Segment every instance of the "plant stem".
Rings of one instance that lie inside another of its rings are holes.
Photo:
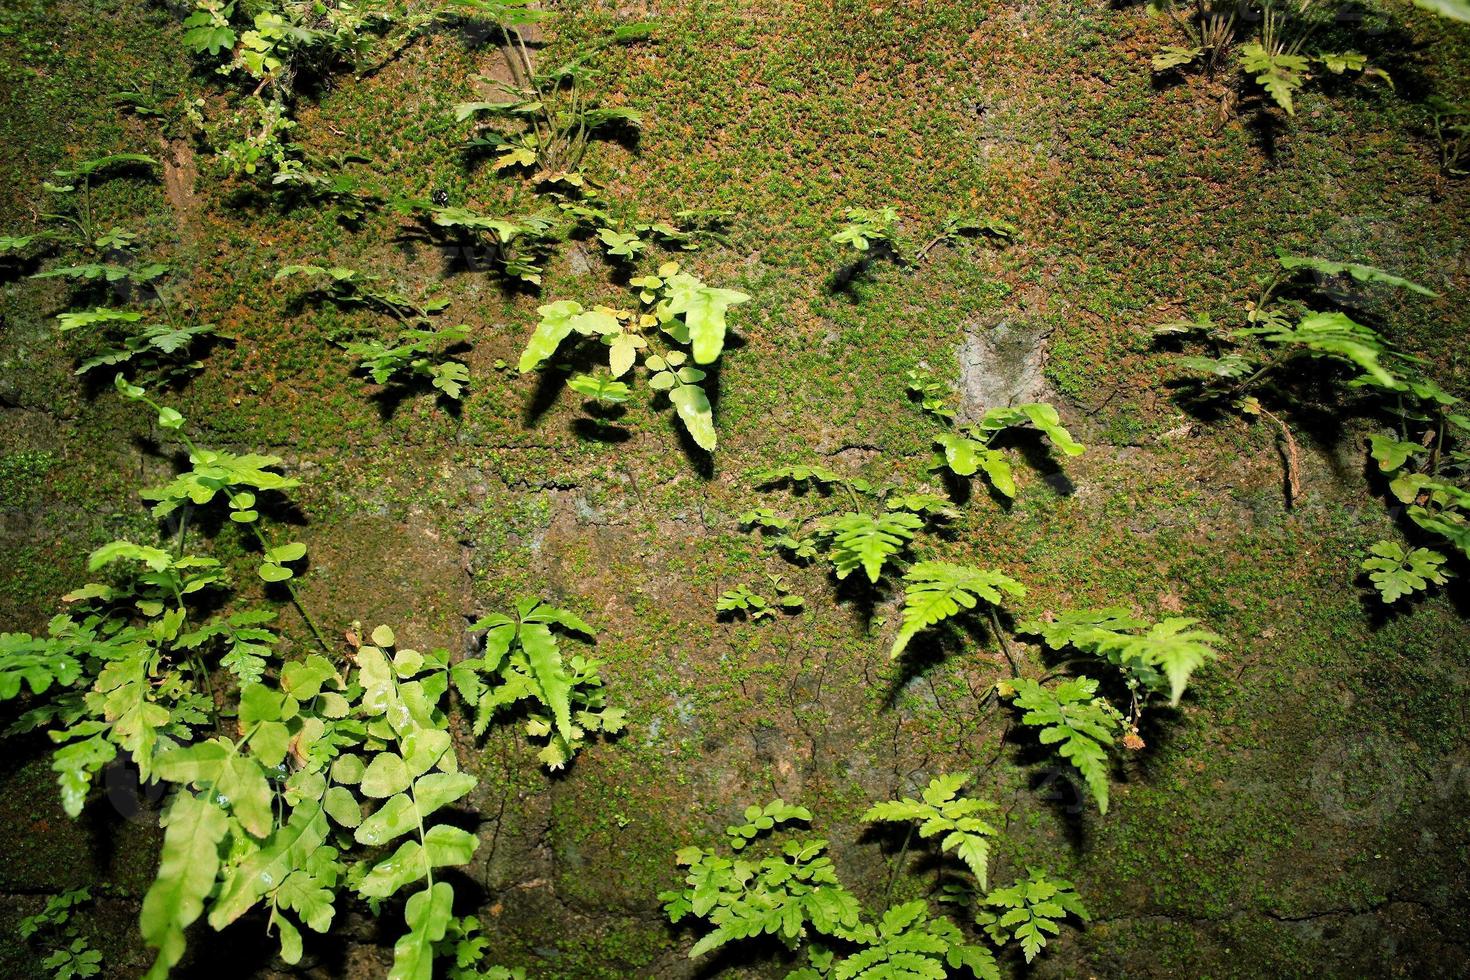
[[[301,616],[325,654],[330,658],[332,654],[331,648],[320,628],[305,607],[292,580],[287,579],[280,583],[285,586],[293,604]],[[201,455],[199,448],[188,435],[180,429],[174,431],[193,458]],[[269,551],[271,547],[270,543],[255,521],[247,524],[264,551]],[[225,486],[221,488],[232,505],[236,504],[236,495],[230,487]],[[141,400],[160,413],[162,406],[145,396]]]
[[[1017,661],[1001,626],[995,606],[987,603],[987,610],[993,629],[1011,669],[1013,677],[1020,677],[1021,675]]]
[[[916,825],[910,821],[904,840],[891,871],[882,902],[882,908],[889,908],[891,895],[896,883],[897,878],[902,869],[916,830]]]
[[[1433,444],[1431,447],[1428,470],[1432,477],[1437,476],[1441,457],[1441,448],[1444,440],[1445,428],[1445,415],[1441,409]]]
[[[945,240],[950,236],[944,233],[940,233],[926,243],[915,253],[914,260],[914,264],[917,265],[923,262],[930,250]]]

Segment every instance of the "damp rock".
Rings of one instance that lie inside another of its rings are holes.
[[[960,416],[967,420],[977,418],[988,408],[1049,400],[1049,390],[1044,376],[1045,342],[1051,331],[1040,323],[1003,321],[990,326],[973,325],[966,329],[958,354],[960,372],[958,384],[961,399]]]

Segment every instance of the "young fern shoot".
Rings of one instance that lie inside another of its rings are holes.
[[[890,658],[900,657],[914,636],[977,606],[981,601],[993,607],[1001,604],[1007,595],[1018,599],[1027,593],[1024,585],[999,571],[935,561],[921,561],[906,570],[904,577],[906,583],[901,627],[890,650]]]
[[[712,453],[718,445],[711,400],[701,383],[709,376],[697,365],[710,365],[719,360],[727,341],[727,310],[749,300],[749,295],[735,290],[712,287],[672,262],[661,265],[657,275],[636,278],[629,284],[638,291],[642,311],[596,307],[589,309],[574,301],[563,300],[537,308],[541,318],[517,365],[522,374],[545,368],[554,357],[568,350],[567,340],[591,349],[594,343],[605,348],[608,368],[613,380],[630,375],[641,356],[651,389],[665,394],[689,436],[701,448]],[[625,390],[600,384],[596,376],[585,376],[576,389],[615,402],[624,398]],[[661,335],[664,349],[656,354],[649,341]]]
[[[597,662],[578,655],[567,660],[562,654],[557,634],[594,638],[594,630],[573,613],[531,598],[518,601],[514,616],[498,614],[482,618],[471,625],[471,632],[484,631],[484,655],[461,661],[451,669],[451,677],[463,700],[475,708],[474,732],[480,736],[498,713],[526,701],[536,705],[527,714],[526,735],[546,742],[537,757],[553,772],[566,766],[597,732],[611,737],[624,729],[626,715],[623,709],[607,707]]]

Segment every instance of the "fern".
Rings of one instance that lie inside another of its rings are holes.
[[[907,371],[907,388],[911,396],[918,400],[922,409],[927,413],[945,421],[954,420],[957,411],[949,404],[953,394],[949,386],[940,381],[922,367]]]
[[[1017,427],[1029,426],[1044,434],[1059,451],[1071,457],[1084,452],[1084,447],[1075,441],[1061,423],[1059,415],[1053,406],[1043,403],[1033,403],[1014,407],[1000,407],[988,409],[979,420],[956,431],[946,431],[936,434],[934,441],[941,449],[931,465],[931,469],[946,469],[957,476],[968,477],[982,471],[992,487],[1007,498],[1014,498],[1016,491],[1011,465],[1004,453],[992,447],[993,440],[1001,433]]]
[[[281,267],[274,276],[275,281],[296,277],[306,278],[314,282],[313,293],[339,306],[362,306],[401,320],[413,319],[426,320],[447,308],[449,300],[436,298],[417,300],[408,296],[401,286],[387,285],[382,277],[345,267],[308,264],[294,264]]]
[[[147,943],[158,950],[157,958],[146,976],[152,978],[165,977],[182,956],[186,946],[184,930],[201,915],[206,899],[213,889],[221,861],[220,848],[230,828],[226,812],[208,798],[190,793],[177,793],[160,821],[165,829],[161,859],[156,879],[144,896],[140,921],[142,934]]]
[[[631,397],[631,389],[626,383],[584,374],[572,377],[568,381],[568,387],[601,405],[616,406],[627,402]]]
[[[815,534],[829,541],[829,556],[838,579],[842,580],[860,567],[871,583],[877,583],[886,565],[903,551],[916,532],[924,527],[924,521],[916,515],[902,511],[892,511],[875,516],[865,513],[848,513],[825,520],[818,525]]]
[[[900,561],[917,532],[957,516],[948,501],[931,493],[877,488],[865,479],[848,477],[820,464],[799,464],[758,469],[751,474],[758,486],[790,486],[798,496],[810,496],[820,501],[824,508],[799,519],[788,518],[769,508],[757,508],[740,515],[740,523],[761,533],[767,544],[785,552],[790,560],[801,563],[820,557],[830,563],[835,577],[841,581],[860,569],[871,586]],[[825,506],[829,500],[838,495],[847,499],[852,509]]]
[[[1040,742],[1045,745],[1056,745],[1058,754],[1078,770],[1102,813],[1106,815],[1109,799],[1109,760],[1108,751],[1123,723],[1120,713],[1104,699],[1096,696],[1098,681],[1085,677],[1076,677],[1048,689],[1029,677],[1002,684],[1002,694],[1013,698],[1015,707],[1022,711],[1021,723],[1037,729]]]
[[[819,464],[800,464],[762,469],[750,474],[756,484],[762,486],[773,486],[787,484],[798,486],[805,484],[820,486],[850,486],[864,493],[870,486],[862,481],[855,481]]]
[[[249,610],[214,619],[195,630],[179,636],[177,642],[181,649],[196,650],[218,641],[225,648],[218,663],[238,679],[242,685],[258,682],[264,677],[267,661],[280,638],[276,633],[264,626],[276,619],[276,614],[268,610]]]
[[[1369,437],[1370,455],[1378,465],[1379,471],[1383,473],[1393,473],[1401,469],[1412,459],[1427,453],[1427,448],[1419,443],[1402,441],[1394,438],[1375,434]]]
[[[1376,331],[1353,320],[1343,312],[1329,312],[1309,312],[1293,327],[1274,319],[1263,320],[1260,325],[1235,331],[1240,336],[1258,336],[1265,342],[1351,363],[1362,371],[1364,380],[1392,390],[1401,382],[1381,361],[1393,355],[1392,348]]]
[[[20,695],[23,686],[28,688],[32,694],[43,694],[54,686],[70,688],[81,676],[81,666],[72,651],[71,645],[53,638],[34,637],[21,633],[0,633],[0,700],[10,700]]]
[[[798,822],[809,823],[813,817],[807,808],[788,804],[779,797],[762,807],[754,804],[747,806],[743,812],[743,822],[726,827],[727,844],[734,850],[741,850],[750,842],[784,824]]]
[[[1294,115],[1294,95],[1302,86],[1308,78],[1309,63],[1307,58],[1299,55],[1269,52],[1259,43],[1251,42],[1241,46],[1241,66],[1246,73],[1254,76],[1255,80],[1288,115]]]
[[[88,886],[67,890],[47,898],[44,908],[39,912],[21,919],[16,930],[20,938],[34,944],[39,938],[50,951],[41,964],[54,980],[70,980],[95,976],[101,972],[102,954],[91,947],[88,939],[80,934],[73,920],[73,914],[81,907],[90,903],[92,899]]]
[[[745,293],[710,287],[672,262],[661,265],[657,275],[635,278],[629,285],[637,290],[645,312],[601,307],[587,309],[575,301],[564,300],[538,307],[540,319],[518,362],[522,374],[543,368],[562,351],[570,337],[587,339],[605,348],[609,370],[613,379],[629,375],[641,356],[651,390],[665,394],[687,432],[697,445],[709,452],[718,447],[712,405],[702,385],[708,374],[694,365],[716,362],[723,350],[727,331],[726,310],[749,299]],[[615,402],[626,400],[629,388],[585,376],[577,390],[598,397],[610,391]],[[649,343],[655,326],[668,341],[667,349],[655,354]]]
[[[529,699],[543,710],[530,712],[526,726],[528,736],[547,740],[538,757],[552,771],[566,766],[594,733],[615,734],[625,726],[625,711],[607,706],[597,662],[579,656],[563,659],[555,630],[593,638],[593,630],[574,614],[534,599],[521,599],[516,606],[516,616],[491,615],[472,624],[471,631],[485,631],[485,656],[461,661],[450,672],[457,690],[476,710],[475,732],[480,735],[498,712]]]
[[[1084,651],[1094,651],[1100,643],[1125,631],[1138,629],[1148,624],[1144,621],[1133,617],[1129,611],[1119,606],[1100,609],[1067,610],[1046,619],[1028,621],[1019,625],[1017,632],[1042,636],[1047,645],[1056,651],[1071,646]]]
[[[1204,47],[1185,47],[1174,45],[1167,45],[1149,59],[1154,72],[1161,73],[1192,64],[1204,56],[1206,52]]]
[[[677,851],[676,862],[687,869],[682,889],[662,892],[659,897],[671,922],[678,923],[687,916],[707,920],[712,928],[695,943],[689,954],[691,960],[734,941],[769,934],[794,950],[806,936],[808,926],[820,934],[843,938],[859,936],[860,909],[855,898],[840,884],[830,859],[825,854],[827,841],[818,839],[787,840],[776,853],[757,860],[723,858],[711,849],[687,847]],[[733,829],[731,844],[738,850],[784,823],[810,819],[805,809],[789,807],[778,800],[765,807],[748,808],[748,823]]]
[[[862,948],[842,959],[815,954],[811,958],[823,966],[790,973],[786,980],[817,980],[829,977],[833,980],[935,980],[968,974],[980,980],[1000,980],[999,968],[990,949],[969,942],[959,927],[945,917],[931,918],[926,902],[917,900],[888,908],[861,939]]]
[[[1137,674],[1146,671],[1160,671],[1168,681],[1170,705],[1177,706],[1192,672],[1201,665],[1219,656],[1213,645],[1222,639],[1212,632],[1193,628],[1198,620],[1185,617],[1169,617],[1152,626],[1147,632],[1139,635],[1118,635],[1108,638],[1099,644],[1099,652],[1118,662],[1124,668]]]
[[[857,902],[839,883],[822,839],[786,842],[778,856],[767,857],[758,862],[730,861],[696,849],[680,851],[678,862],[689,867],[686,891],[660,894],[672,922],[678,922],[686,913],[708,919],[713,928],[691,948],[689,958],[696,958],[735,940],[768,933],[794,948],[805,934],[807,924],[821,933],[845,935],[857,926],[859,913]]]
[[[744,617],[748,615],[751,620],[758,621],[764,618],[774,618],[778,609],[788,612],[797,612],[806,605],[804,597],[792,593],[783,581],[783,576],[767,574],[767,579],[774,596],[770,598],[755,592],[748,586],[742,584],[721,594],[716,603],[717,613]]]
[[[861,818],[868,822],[918,822],[918,834],[925,839],[942,836],[939,843],[941,853],[953,852],[973,874],[982,890],[987,888],[990,840],[997,832],[994,826],[979,815],[996,810],[994,803],[957,795],[971,777],[965,775],[945,775],[934,778],[923,791],[920,800],[908,798],[874,804]]]
[[[842,885],[825,853],[826,840],[792,839],[769,843],[764,857],[748,856],[749,849],[793,823],[811,821],[810,811],[776,800],[765,806],[747,806],[743,822],[725,830],[733,855],[727,857],[710,848],[687,846],[676,851],[676,863],[684,869],[682,886],[658,895],[672,923],[694,918],[708,925],[689,953],[694,958],[741,940],[772,935],[793,952],[805,952],[807,964],[787,974],[787,980],[833,980],[850,978],[910,980],[971,975],[982,980],[1000,980],[1000,969],[990,948],[969,941],[963,931],[947,918],[931,916],[926,902],[912,901],[889,906],[873,921],[865,917],[855,898]],[[920,800],[904,799],[874,804],[863,820],[916,822],[920,836],[939,839],[941,853],[955,853],[984,883],[990,842],[996,831],[981,815],[996,809],[992,804],[958,796],[966,776],[939,776],[926,787]],[[976,915],[977,924],[996,946],[1019,939],[1029,962],[1068,916],[1089,917],[1071,883],[1033,870],[1030,878],[990,893]]]
[[[1060,650],[1068,647],[1100,657],[1121,670],[1131,689],[1150,693],[1161,692],[1167,687],[1170,704],[1177,706],[1193,671],[1205,663],[1218,657],[1216,646],[1222,639],[1212,632],[1194,628],[1199,620],[1183,617],[1170,617],[1154,624],[1132,617],[1126,609],[1113,608],[1066,611],[1048,621],[1032,621],[1020,624],[1018,632],[1039,635],[1050,648]]]
[[[425,380],[447,398],[459,402],[469,379],[469,372],[465,364],[450,357],[444,349],[460,344],[469,337],[469,328],[466,324],[433,330],[411,328],[404,331],[390,344],[377,340],[342,344],[348,354],[361,359],[359,369],[368,373],[378,385],[402,384]]]
[[[523,167],[533,170],[533,180],[543,193],[583,190],[589,184],[581,169],[587,150],[594,140],[616,135],[619,130],[636,132],[642,123],[642,114],[630,107],[603,105],[588,89],[588,83],[597,73],[588,65],[599,51],[614,45],[635,43],[647,39],[653,30],[651,24],[625,24],[549,69],[539,69],[531,60],[518,29],[538,22],[552,13],[533,9],[517,0],[457,0],[439,15],[464,17],[493,28],[511,58],[511,81],[483,76],[478,81],[504,97],[496,102],[479,101],[457,104],[452,111],[459,122],[486,117],[512,126],[509,135],[490,128],[477,130],[467,147],[488,147],[497,152],[496,169]]]
[[[1001,572],[935,561],[924,561],[915,564],[905,574],[905,603],[902,615],[902,625],[890,651],[890,657],[897,658],[916,634],[956,615],[963,609],[972,609],[981,601],[994,605],[1001,604],[1004,593],[1017,598],[1025,595],[1025,586]]]
[[[1402,503],[1407,505],[1406,513],[1410,520],[1419,527],[1442,538],[1463,554],[1470,555],[1470,492],[1450,482],[1422,473],[1403,473],[1390,483],[1390,491]]]
[[[1463,22],[1470,22],[1470,3],[1465,0],[1414,0],[1415,4],[1421,8],[1446,18]]]
[[[1028,876],[1008,887],[991,892],[985,899],[986,906],[1000,911],[983,911],[976,920],[997,944],[1020,940],[1025,961],[1029,964],[1046,945],[1048,935],[1055,936],[1060,932],[1059,923],[1070,915],[1089,922],[1090,916],[1071,882],[1061,878],[1049,878],[1046,873],[1034,868],[1028,868]]]
[[[1422,296],[1435,297],[1439,294],[1421,285],[1373,266],[1357,263],[1336,261],[1315,257],[1291,255],[1283,252],[1277,256],[1281,267],[1288,272],[1309,271],[1325,276],[1347,276],[1357,282],[1368,284],[1381,284],[1404,289]]]
[[[845,214],[845,224],[829,239],[834,243],[848,246],[860,253],[868,253],[875,245],[884,247],[897,257],[900,253],[900,245],[895,233],[899,218],[896,208],[890,206],[877,209],[859,208],[849,209]]]
[[[682,343],[685,335],[692,349],[695,364],[710,364],[718,359],[724,347],[726,332],[726,311],[731,307],[748,301],[751,297],[739,291],[708,286],[695,276],[677,270],[677,264],[667,276],[660,270],[662,298],[653,311],[663,329]]]
[[[1446,583],[1451,572],[1443,567],[1446,560],[1444,554],[1425,548],[1405,549],[1398,543],[1391,541],[1380,541],[1370,547],[1371,555],[1361,563],[1362,570],[1369,573],[1369,578],[1384,603],[1390,604],[1405,596],[1427,590],[1431,584],[1442,585]]]

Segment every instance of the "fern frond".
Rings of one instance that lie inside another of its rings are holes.
[[[1170,617],[1159,622],[1142,635],[1120,635],[1104,640],[1100,645],[1101,652],[1116,651],[1124,668],[1140,665],[1162,672],[1168,679],[1170,686],[1170,705],[1177,706],[1192,672],[1206,662],[1219,656],[1213,645],[1223,639],[1211,631],[1191,628],[1200,620],[1186,617]]]
[[[867,822],[915,821],[920,823],[919,834],[926,839],[943,834],[939,847],[942,852],[954,851],[975,876],[982,891],[986,889],[990,838],[996,835],[996,828],[978,815],[997,809],[992,802],[957,796],[969,777],[962,774],[937,776],[924,790],[920,801],[910,798],[876,803],[862,817]]]
[[[1096,697],[1098,682],[1092,678],[1077,677],[1049,689],[1030,678],[1016,680],[1014,687],[1014,704],[1023,711],[1022,724],[1039,729],[1038,737],[1041,744],[1056,745],[1058,753],[1078,769],[1103,814],[1107,813],[1109,764],[1107,750],[1113,743],[1113,736],[1122,726],[1121,714],[1104,699]]]
[[[905,605],[902,615],[902,626],[889,653],[894,659],[901,654],[915,634],[957,614],[963,609],[973,609],[980,600],[997,605],[1003,601],[1003,593],[1016,597],[1024,596],[1026,588],[1020,583],[995,569],[982,569],[936,561],[916,563],[906,574]]]
[[[817,533],[831,537],[830,557],[838,579],[844,579],[860,566],[872,584],[877,582],[887,562],[902,550],[924,523],[922,519],[911,513],[903,511],[891,511],[878,516],[862,513],[845,513],[823,523]]]
[[[1386,285],[1403,289],[1428,297],[1434,297],[1438,294],[1421,285],[1373,266],[1356,263],[1335,261],[1316,257],[1296,256],[1279,253],[1278,260],[1283,269],[1290,271],[1305,270],[1329,276],[1347,275],[1357,282]]]

